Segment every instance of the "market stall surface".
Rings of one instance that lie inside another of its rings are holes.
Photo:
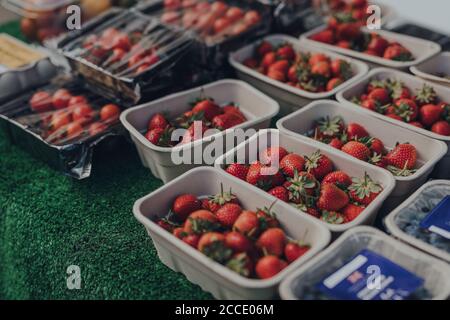
[[[161,186],[161,182],[153,177],[149,171],[142,166],[134,148],[129,144],[111,155],[105,154],[95,157],[92,177],[83,181],[76,181],[53,170],[43,163],[30,157],[26,152],[13,145],[9,144],[4,134],[0,131],[0,299],[187,299],[211,299],[210,295],[188,281],[184,276],[169,269],[160,262],[155,249],[143,226],[136,221],[131,211],[134,201]],[[74,265],[80,268],[81,289],[69,289],[78,283],[67,272],[68,267]],[[16,22],[0,27],[0,32],[6,32],[19,37],[19,28]]]

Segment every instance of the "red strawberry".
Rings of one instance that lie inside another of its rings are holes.
[[[260,223],[261,230],[265,230],[269,228],[278,228],[280,224],[279,223],[274,212],[271,211],[273,205],[277,202],[274,202],[270,208],[258,209],[256,213],[258,219]]]
[[[384,145],[382,141],[380,139],[376,138],[371,138],[370,140],[369,138],[368,145],[369,147],[372,152],[378,154],[378,155],[382,155],[384,152]]]
[[[323,138],[336,138],[340,136],[343,132],[344,128],[344,123],[342,118],[340,117],[335,117],[331,119],[327,117],[317,122],[316,131],[316,139]]]
[[[270,65],[268,69],[268,73],[272,72],[273,71],[278,71],[284,74],[286,74],[289,68],[289,62],[286,60],[279,60],[274,63]]]
[[[269,52],[264,55],[262,60],[261,62],[261,66],[265,69],[266,69],[275,62],[277,58],[275,53],[273,52]]]
[[[177,225],[164,218],[157,221],[157,223],[160,227],[169,232],[172,233],[175,228]]]
[[[387,117],[400,121],[403,121],[403,118],[396,114],[392,114],[393,113],[389,114],[386,114]]]
[[[289,200],[289,192],[283,187],[281,185],[270,190],[268,193],[273,196],[285,202],[288,202]]]
[[[288,179],[284,186],[289,192],[289,201],[297,204],[304,203],[310,203],[317,195],[320,184],[313,175],[309,173],[303,172],[298,173],[296,172],[293,178]]]
[[[225,237],[223,234],[215,232],[211,232],[203,235],[200,239],[198,245],[198,250],[207,256],[216,261],[220,263],[225,263],[232,255],[233,251],[225,246]]]
[[[274,48],[273,48],[272,44],[266,41],[262,41],[259,45],[257,49],[256,49],[258,54],[262,57],[266,55],[267,53],[272,52]]]
[[[348,139],[351,140],[356,140],[361,138],[368,137],[369,135],[365,128],[358,124],[354,123],[350,123],[347,127],[347,131]]]
[[[216,217],[212,212],[205,210],[199,210],[192,213],[187,219],[184,224],[183,231],[187,234],[203,234],[203,233],[217,230],[220,226]]]
[[[209,199],[208,207],[211,212],[215,213],[226,204],[230,203],[239,204],[239,202],[236,196],[232,193],[231,188],[229,192],[224,192],[223,188],[223,184],[221,184],[221,192],[213,196],[210,196]]]
[[[190,143],[194,141],[202,139],[205,133],[208,129],[208,128],[203,122],[199,121],[195,121],[186,131],[182,139],[181,144],[185,144]]]
[[[233,226],[233,230],[241,233],[250,237],[251,237],[257,234],[258,232],[259,225],[259,221],[257,216],[255,212],[247,211],[245,211],[241,213],[241,214],[238,218]]]
[[[412,121],[414,122],[409,122],[409,124],[418,128],[422,128],[422,129],[424,128],[423,124],[417,121]]]
[[[270,176],[266,175],[263,175],[263,168],[267,168],[261,164],[261,163],[257,161],[250,165],[247,175],[246,180],[249,183],[265,190],[269,189],[272,185],[271,181]]]
[[[185,194],[185,195],[178,196],[174,202],[172,208],[172,210],[176,216],[177,216],[180,221],[185,221],[188,216],[193,212],[201,209],[201,201],[194,195],[189,194]]]
[[[182,240],[189,245],[194,248],[197,249],[200,238],[200,236],[195,234],[189,234],[191,235],[186,235]]]
[[[249,169],[247,165],[242,164],[234,163],[236,164],[231,164],[226,170],[226,172],[242,180],[246,180],[247,174]]]
[[[331,91],[338,87],[339,86],[343,83],[344,83],[344,79],[343,81],[342,78],[333,78],[327,82],[326,91]]]
[[[332,72],[335,77],[347,79],[351,77],[352,73],[351,65],[347,62],[345,60],[339,59],[334,59],[336,60],[332,61],[331,66]]]
[[[371,204],[375,199],[383,190],[380,184],[374,182],[367,173],[366,173],[363,179],[359,179],[355,178],[353,180],[353,184],[349,188],[349,194],[351,199],[356,202],[362,205],[367,206]]]
[[[245,253],[237,253],[227,262],[226,267],[242,276],[249,278],[252,274],[253,266],[253,262],[249,255]]]
[[[361,34],[360,26],[359,23],[349,22],[347,23],[342,23],[338,25],[337,32],[337,36],[339,39],[348,40],[350,41],[358,38]]]
[[[311,173],[315,178],[319,180],[323,179],[327,174],[333,171],[333,164],[331,160],[326,156],[322,154],[321,154],[320,150],[319,150],[315,152],[309,157],[305,157],[306,161],[305,167],[309,173]]]
[[[282,171],[286,176],[290,177],[294,177],[295,172],[299,172],[303,171],[305,163],[305,159],[299,155],[295,154],[289,154],[282,158],[282,159],[280,163],[280,167]]]
[[[401,117],[404,121],[409,122],[416,120],[418,116],[419,112],[419,110],[416,104],[413,100],[409,99],[400,99],[395,102],[394,111],[395,114]]]
[[[450,124],[446,121],[441,121],[437,122],[433,125],[431,130],[435,133],[441,135],[446,136],[450,136]]]
[[[382,88],[375,88],[369,93],[368,98],[371,99],[378,101],[381,105],[385,105],[385,104],[389,103],[390,100],[389,93],[386,89]]]
[[[367,161],[369,159],[370,155],[370,151],[368,147],[362,143],[357,141],[350,141],[342,147],[342,151],[358,159],[363,161]]]
[[[334,35],[333,31],[329,30],[325,30],[315,34],[310,37],[312,40],[324,43],[333,44],[334,42]]]
[[[165,129],[169,124],[163,114],[159,113],[153,116],[149,122],[148,127],[148,131],[159,128],[160,129]]]
[[[362,107],[372,111],[376,111],[378,106],[378,102],[376,100],[372,99],[367,99],[363,101],[362,100],[361,105]]]
[[[176,238],[181,239],[187,234],[185,233],[183,228],[181,227],[177,228],[175,228],[172,233]]]
[[[321,187],[320,197],[317,203],[318,208],[322,210],[331,211],[338,211],[346,206],[349,202],[349,198],[345,192],[333,184],[326,184]]]
[[[145,136],[148,141],[153,144],[162,147],[169,147],[173,145],[172,140],[171,142],[172,136],[172,130],[168,128],[164,129],[159,128],[155,128],[147,132]]]
[[[338,138],[333,138],[330,142],[329,144],[330,146],[339,150],[343,147],[344,143]]]
[[[284,254],[288,263],[292,263],[305,254],[310,250],[310,246],[304,245],[300,245],[297,243],[293,242],[289,242],[286,246],[284,250]]]
[[[422,106],[428,104],[435,104],[437,101],[437,94],[433,87],[430,86],[426,84],[424,84],[422,88],[418,90],[417,94],[414,98],[415,102],[418,104],[416,105]]]
[[[277,52],[277,56],[281,59],[292,60],[295,58],[296,54],[292,46],[293,45],[287,44],[278,49]]]
[[[392,44],[388,47],[386,49],[383,56],[385,59],[399,61],[409,61],[414,60],[410,51],[404,47],[396,43]]]
[[[286,241],[286,236],[283,230],[279,228],[271,228],[262,233],[258,239],[256,245],[260,250],[266,254],[277,256],[282,256],[284,248]]]
[[[218,115],[212,119],[212,123],[213,127],[218,129],[221,130],[226,130],[239,125],[247,121],[240,116],[235,113],[228,112],[228,113]]]
[[[386,155],[386,159],[389,165],[393,166],[397,168],[411,170],[415,168],[417,159],[417,150],[413,145],[405,143],[407,144],[399,144],[390,152]]]
[[[242,208],[238,205],[233,203],[228,203],[223,206],[216,212],[216,216],[221,225],[225,227],[232,227],[241,213],[242,212]]]
[[[225,245],[236,253],[248,252],[252,247],[252,245],[250,241],[247,237],[242,234],[238,232],[233,231],[228,233],[225,237]]]
[[[425,125],[426,126],[431,126],[435,123],[440,120],[443,109],[439,106],[432,104],[426,104],[420,108],[420,117],[421,123]]]
[[[367,49],[375,51],[378,55],[382,56],[384,52],[387,47],[388,47],[389,43],[387,40],[382,37],[378,35],[372,35],[371,41],[369,43]]]
[[[248,58],[244,60],[243,64],[248,67],[252,69],[256,69],[258,67],[258,63],[257,59],[253,58]]]
[[[236,105],[231,104],[226,106],[222,107],[223,113],[232,113],[237,116],[241,118],[244,122],[247,120],[245,116],[241,111]]]
[[[346,206],[346,207],[342,209],[341,213],[345,216],[345,222],[350,222],[354,220],[363,212],[365,208],[351,203]]]
[[[196,104],[192,110],[193,115],[194,114],[203,114],[203,115],[208,121],[212,121],[215,117],[221,114],[222,114],[222,110],[214,101],[209,99],[204,99],[206,100],[201,101]]]
[[[261,163],[266,165],[270,165],[273,163],[280,163],[283,158],[288,155],[288,152],[282,147],[277,146],[279,147],[270,147],[263,151],[260,156]]]
[[[345,223],[345,217],[341,214],[337,212],[331,211],[332,212],[326,211],[324,211],[319,219],[327,223],[335,225],[339,225]]]
[[[271,278],[275,276],[287,267],[287,263],[279,258],[275,256],[266,256],[262,258],[257,262],[255,270],[257,275],[259,279],[267,279]]]
[[[334,184],[340,187],[346,188],[352,184],[352,180],[350,176],[344,172],[342,171],[336,171],[329,174],[323,179],[322,184],[322,185],[327,184]]]

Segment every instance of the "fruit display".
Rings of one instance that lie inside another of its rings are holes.
[[[366,173],[364,177],[351,177],[345,172],[335,169],[332,160],[318,150],[311,155],[305,156],[288,152],[284,147],[271,147],[260,153],[260,161],[253,162],[249,165],[238,163],[233,163],[226,167],[226,172],[257,187],[266,191],[271,195],[318,219],[330,224],[340,225],[351,222],[364,212],[365,208],[370,205],[383,190],[381,185],[375,181]],[[268,174],[264,171],[271,166],[279,162],[279,168],[276,173]]]
[[[263,14],[257,9],[252,6],[246,5],[239,1],[217,1],[195,0],[163,0],[161,9],[155,13],[164,24],[177,26],[186,29],[194,31],[198,37],[208,45],[213,45],[223,42],[227,39],[239,36],[261,25],[263,21]]]
[[[402,82],[394,78],[384,79],[379,79],[373,78],[365,88],[365,92],[358,96],[352,97],[351,102],[357,104],[366,109],[379,113],[396,120],[408,123],[416,127],[429,130],[439,135],[446,136],[450,136],[450,104],[440,99],[432,86],[425,84],[420,88],[414,91],[409,88]]]
[[[137,12],[119,11],[117,15],[110,17],[115,23],[108,21],[101,23],[95,28],[87,31],[79,37],[62,42],[61,49],[68,58],[83,62],[100,69],[104,73],[122,79],[133,79],[171,60],[186,51],[192,40],[181,30],[169,29],[160,25],[149,17]]]
[[[415,145],[408,143],[397,143],[395,147],[391,150],[387,150],[383,142],[376,137],[372,137],[364,127],[357,123],[345,123],[342,117],[339,116],[331,118],[328,117],[317,120],[313,127],[306,135],[316,140],[329,145],[350,155],[358,159],[389,170],[395,176],[406,177],[415,174],[417,166],[417,151]]]
[[[355,51],[389,60],[398,61],[413,61],[415,58],[410,50],[398,42],[388,40],[379,34],[374,32],[373,33],[363,30],[362,26],[365,24],[365,17],[361,15],[360,9],[355,9],[349,9],[335,13],[329,18],[327,28],[310,36],[311,40],[336,46],[341,48]],[[366,7],[367,3],[362,5]]]
[[[238,198],[232,190],[224,191],[222,186],[220,194],[199,197],[191,194],[184,194],[176,196],[167,215],[163,218],[155,221],[160,227],[171,233],[185,243],[199,251],[211,259],[246,278],[267,279],[274,277],[291,263],[303,256],[310,248],[309,244],[298,240],[290,239],[280,224],[271,208],[256,208],[255,212],[248,208],[243,208]]]
[[[243,61],[244,65],[261,73],[271,79],[282,82],[299,89],[314,93],[331,91],[339,86],[354,76],[352,66],[346,61],[342,59],[333,59],[322,53],[296,52],[291,43],[286,43],[279,45],[275,45],[268,41],[263,41],[255,47],[253,56]]]
[[[148,130],[145,135],[146,139],[155,145],[162,147],[173,147],[179,144],[186,144],[201,139],[208,134],[208,130],[212,129],[223,131],[239,125],[247,121],[246,117],[240,109],[238,105],[232,102],[221,105],[217,104],[213,98],[201,96],[197,98],[191,105],[191,109],[185,112],[175,119],[169,119],[162,113],[158,113],[152,116],[148,123]],[[185,129],[185,135],[178,141],[172,141],[172,132],[177,129]]]
[[[47,142],[52,145],[65,145],[73,143],[80,143],[88,139],[98,136],[107,132],[112,127],[118,124],[121,108],[115,104],[111,103],[106,100],[87,92],[75,85],[69,83],[67,86],[59,86],[51,85],[40,89],[31,94],[27,100],[20,98],[11,104],[16,108],[14,116],[8,114],[17,122],[26,126],[31,130],[39,135]]]
[[[343,16],[345,15],[351,17],[352,21],[357,22],[364,26],[370,14],[367,13],[367,9],[370,4],[368,0],[352,0],[348,1],[344,0],[328,0],[324,1],[320,0],[314,0],[313,4],[315,8],[325,14],[333,17],[338,16]]]

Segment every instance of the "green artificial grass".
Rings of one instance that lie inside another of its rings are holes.
[[[4,133],[0,130],[0,299],[211,299],[210,295],[191,283],[181,274],[175,273],[161,263],[151,241],[142,225],[136,221],[131,211],[134,201],[161,186],[161,182],[153,177],[149,171],[142,166],[134,148],[130,144],[112,155],[104,154],[95,156],[92,178],[81,181],[75,181],[51,169],[41,162],[32,158],[24,151],[8,143]],[[81,270],[81,290],[68,290],[66,268],[71,265],[78,265]],[[0,30],[15,35],[19,34],[18,23],[13,23]]]

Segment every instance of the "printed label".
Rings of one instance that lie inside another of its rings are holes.
[[[429,231],[440,235],[450,240],[450,196],[446,196],[421,222],[420,227],[429,230]]]

